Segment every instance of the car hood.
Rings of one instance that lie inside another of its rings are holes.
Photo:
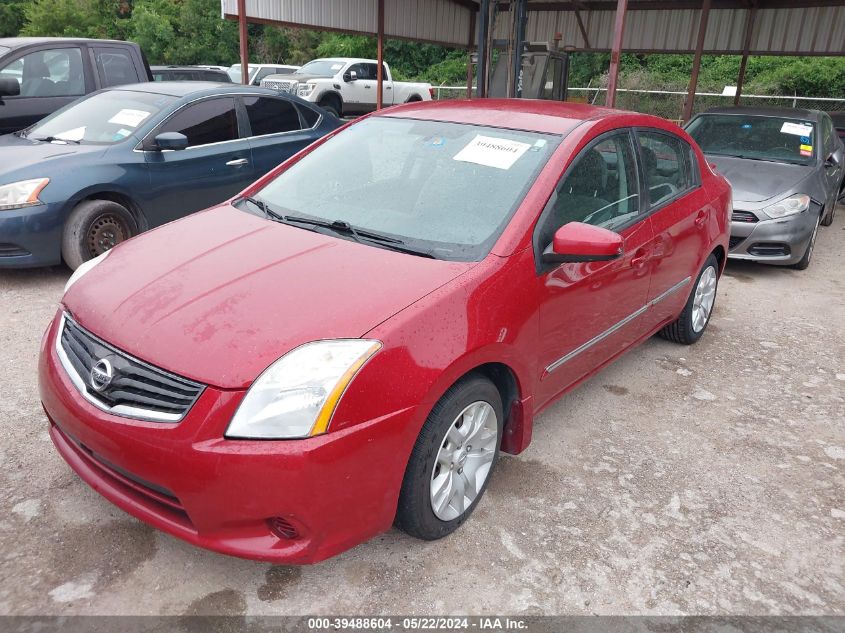
[[[245,388],[270,364],[295,347],[317,339],[358,338],[409,305],[471,268],[474,264],[434,260],[383,249],[268,221],[224,205],[163,226],[121,245],[69,290],[62,302],[80,324],[109,343],[149,363],[185,377],[222,388]]]
[[[81,145],[40,142],[20,137],[14,134],[0,135],[0,161],[4,166],[0,171],[0,184],[14,181],[18,178],[10,179],[10,175],[23,173],[28,178],[51,176],[50,174],[39,172],[39,169],[44,170],[44,164],[59,160],[77,159],[84,155],[102,154],[106,149],[100,145]]]
[[[814,167],[771,162],[707,154],[706,159],[731,183],[734,201],[755,203],[790,193],[798,184],[812,173]]]

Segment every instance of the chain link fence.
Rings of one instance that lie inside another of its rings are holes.
[[[681,120],[687,93],[683,91],[671,91],[628,89],[617,89],[617,108],[651,114],[675,121]],[[743,105],[763,107],[767,106],[812,109],[827,111],[845,110],[845,99],[743,94],[740,101]],[[569,100],[585,102],[596,105],[605,105],[607,88],[587,88],[569,88]],[[726,96],[719,93],[696,93],[694,112],[698,113],[715,106],[733,106],[734,96]],[[435,100],[446,100],[466,97],[466,86],[434,86]]]

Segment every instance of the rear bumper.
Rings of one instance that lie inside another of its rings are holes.
[[[0,211],[0,268],[21,268],[56,265],[61,263],[61,241],[63,225],[63,205],[56,203],[5,211]]]
[[[808,246],[818,219],[818,209],[813,205],[810,210],[800,214],[779,220],[763,220],[753,223],[732,221],[731,228],[729,258],[781,265],[791,265],[797,263],[803,256]]]
[[[59,453],[80,477],[111,502],[150,525],[200,547],[235,556],[288,564],[312,563],[330,557],[391,527],[407,457],[405,432],[414,410],[407,410],[329,434],[304,440],[272,441],[232,441],[222,436],[244,393],[207,388],[185,418],[179,424],[144,422],[115,416],[97,409],[81,396],[66,375],[55,352],[56,322],[44,336],[39,367],[40,394],[50,425],[50,435]],[[267,522],[277,516],[296,529],[296,538],[278,537]]]

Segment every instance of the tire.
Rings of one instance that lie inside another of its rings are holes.
[[[821,225],[826,227],[832,225],[834,218],[837,204],[835,199],[831,207],[831,209],[827,216],[822,219],[820,223]]]
[[[91,200],[80,203],[72,212],[65,225],[62,240],[62,255],[66,264],[74,270],[83,263],[103,253],[138,233],[138,226],[136,220],[126,208],[118,203],[106,200]]]
[[[337,102],[339,101],[335,98],[330,98],[318,104],[321,108],[338,118],[342,117],[341,116],[341,112],[342,108]]]
[[[395,522],[397,527],[412,536],[426,540],[439,539],[455,531],[471,514],[483,496],[497,461],[503,428],[503,405],[497,388],[484,376],[473,374],[453,385],[433,408],[420,433],[412,451],[402,484]],[[470,433],[468,442],[461,436],[461,429],[468,429]],[[477,494],[471,500],[471,489],[467,484],[471,480]],[[482,423],[476,430],[472,425],[473,421]],[[435,499],[440,500],[439,509],[435,509]],[[494,438],[491,431],[494,426],[496,431]],[[491,418],[495,414],[495,423]]]
[[[809,243],[801,259],[791,267],[798,270],[806,270],[810,265],[819,227],[822,223],[820,217],[816,224]]]
[[[697,277],[692,290],[683,310],[677,320],[664,327],[659,333],[663,338],[680,344],[689,345],[693,344],[699,340],[705,331],[713,312],[718,286],[719,272],[719,265],[715,255],[711,254],[707,259]],[[712,297],[709,301],[709,309],[706,309],[703,323],[701,323],[698,310],[708,303],[701,304],[699,300],[705,297],[698,292],[701,286],[702,293],[709,296],[712,290]]]

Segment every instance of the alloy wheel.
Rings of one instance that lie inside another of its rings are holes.
[[[493,407],[488,402],[478,401],[467,406],[456,418],[450,426],[441,443],[431,475],[430,488],[430,499],[434,514],[443,521],[451,521],[461,516],[473,503],[486,482],[496,451],[498,440],[498,421]]]
[[[708,266],[702,273],[695,290],[692,309],[692,328],[697,333],[702,331],[708,322],[715,300],[717,281],[717,275],[714,267]]]

